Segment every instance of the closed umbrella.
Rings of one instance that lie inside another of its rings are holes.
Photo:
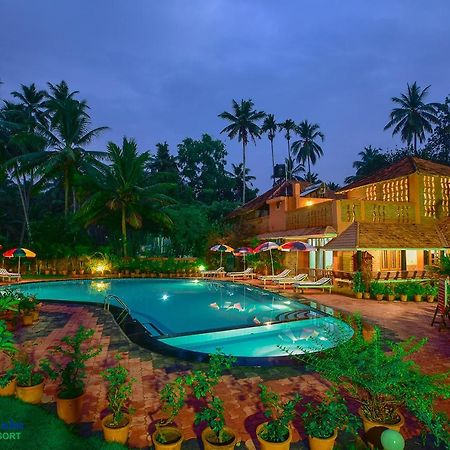
[[[25,248],[13,248],[3,253],[3,256],[9,258],[18,257],[18,272],[20,275],[20,262],[22,257],[31,258],[37,257],[36,256],[36,254],[30,250],[29,250]]]
[[[234,256],[243,256],[243,261],[244,271],[246,268],[246,263],[245,265],[246,258],[246,254],[253,253],[253,249],[250,247],[242,247],[238,248],[234,254],[236,255]]]
[[[279,245],[279,250],[287,252],[296,252],[305,251],[307,252],[312,251],[316,251],[316,248],[309,244],[301,241],[291,241],[285,243],[280,246]],[[297,273],[297,258],[296,260],[296,275]]]
[[[227,245],[223,244],[217,244],[210,248],[210,250],[216,252],[220,252],[220,266],[222,266],[222,258],[223,252],[227,252],[231,253],[235,250],[233,248]]]
[[[274,268],[272,252],[273,249],[278,249],[279,247],[278,243],[273,242],[269,241],[261,244],[256,247],[253,251],[254,253],[258,253],[264,251],[269,251],[271,260],[272,274],[273,276],[274,274]]]

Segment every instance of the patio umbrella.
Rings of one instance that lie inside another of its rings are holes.
[[[316,248],[309,244],[304,242],[298,241],[292,241],[284,243],[280,247],[279,245],[279,250],[287,252],[296,252],[305,251],[307,252],[312,251],[316,251]],[[296,260],[296,269],[295,271],[297,275],[297,258]]]
[[[210,248],[210,251],[219,252],[220,252],[220,266],[222,266],[222,260],[223,252],[233,252],[234,250],[233,248],[227,245],[223,244],[217,244]]]
[[[36,256],[36,254],[30,250],[23,248],[13,248],[3,253],[3,256],[9,258],[18,257],[18,272],[20,275],[20,262],[22,257],[31,258],[37,257]]]
[[[278,249],[279,245],[274,242],[269,241],[261,244],[256,247],[253,251],[254,253],[258,253],[264,251],[269,251],[271,260],[272,274],[273,276],[274,274],[274,268],[272,252],[273,249]]]
[[[250,247],[241,247],[239,248],[238,248],[234,254],[236,255],[234,256],[243,256],[243,262],[244,270],[246,269],[245,265],[246,258],[246,254],[253,253],[253,249]]]

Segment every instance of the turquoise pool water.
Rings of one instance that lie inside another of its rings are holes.
[[[19,286],[21,290],[35,295],[40,299],[75,301],[102,302],[107,294],[113,294],[123,299],[130,309],[132,317],[141,322],[152,335],[169,345],[189,350],[210,353],[221,347],[225,352],[240,356],[269,356],[286,355],[277,346],[281,345],[295,349],[300,342],[312,351],[316,351],[327,345],[330,332],[352,336],[351,329],[341,322],[309,306],[263,290],[237,283],[188,279],[183,280],[149,279],[98,279],[32,283]]]

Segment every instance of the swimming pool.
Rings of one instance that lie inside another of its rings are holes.
[[[299,343],[310,351],[315,351],[332,344],[328,338],[331,332],[350,339],[353,331],[346,324],[318,310],[294,300],[256,288],[237,283],[192,279],[96,279],[30,283],[21,285],[20,290],[35,295],[40,299],[102,303],[106,295],[113,294],[123,299],[129,307],[132,318],[138,320],[154,338],[167,345],[195,352],[212,353],[220,347],[224,352],[244,357],[286,356],[278,346],[286,347],[297,353]]]

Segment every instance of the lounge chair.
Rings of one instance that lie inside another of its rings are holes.
[[[244,271],[238,272],[230,272],[226,273],[227,278],[228,277],[230,277],[234,280],[233,281],[237,278],[245,278],[249,277],[253,279],[253,278],[255,275],[254,271],[253,273],[253,268],[248,268]]]
[[[272,281],[284,278],[288,277],[287,276],[291,271],[291,269],[285,269],[280,273],[276,275],[259,276],[258,279],[263,281],[265,287],[266,281]]]
[[[322,277],[322,278],[314,282],[297,282],[293,284],[294,288],[295,289],[299,289],[303,291],[303,289],[316,289],[318,288],[323,290],[328,289],[331,294],[332,282],[331,278],[327,277]]]
[[[308,275],[306,274],[298,274],[297,276],[291,277],[282,278],[277,280],[273,280],[275,281],[273,282],[283,286],[283,290],[284,288],[285,290],[287,285],[293,285],[294,283],[302,281],[306,279]]]
[[[5,269],[4,268],[0,268],[0,278],[4,279],[2,280],[6,279],[9,281],[14,278],[18,280],[20,280],[21,276],[19,273],[15,273],[9,272]]]
[[[225,267],[220,267],[214,270],[205,270],[200,272],[202,277],[202,278],[207,277],[213,277],[222,275],[225,273],[224,268]]]

